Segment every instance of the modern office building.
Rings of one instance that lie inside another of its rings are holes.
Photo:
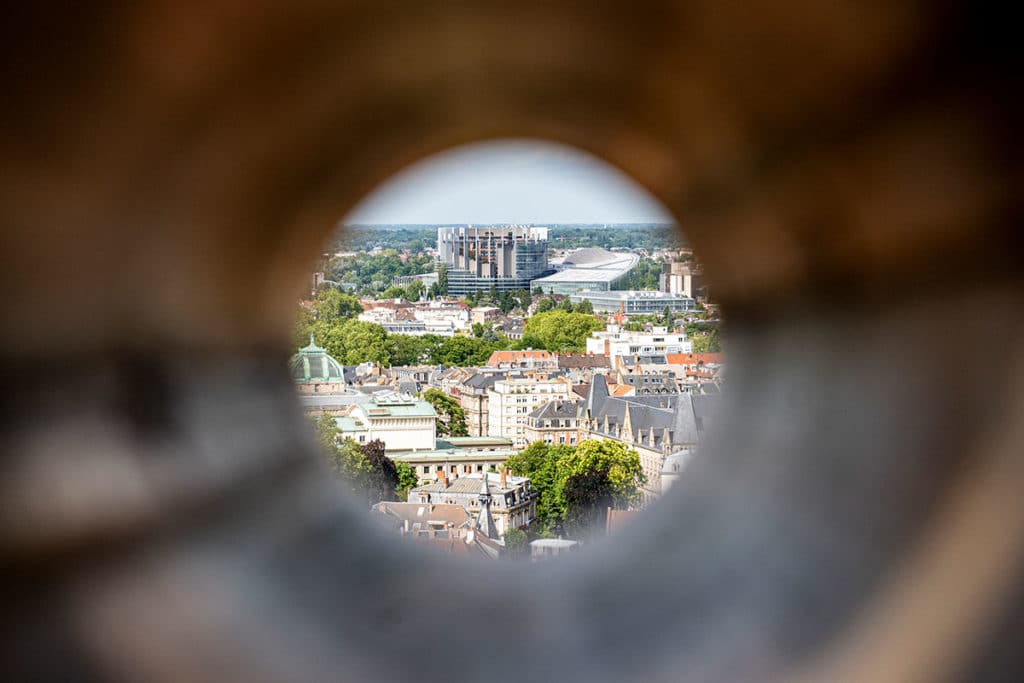
[[[664,292],[640,290],[623,290],[619,291],[583,291],[570,295],[570,301],[575,304],[589,299],[596,313],[612,313],[621,311],[627,316],[642,314],[661,314],[667,306],[672,313],[682,313],[696,309],[696,303],[693,298]]]
[[[705,297],[706,293],[703,270],[701,266],[690,261],[681,262],[666,262],[662,264],[662,272],[659,277],[659,287],[660,291],[676,295],[681,295],[692,298]]]
[[[530,290],[532,280],[542,277],[552,272],[547,263],[548,227],[505,226],[507,227],[442,227],[438,229],[437,264],[438,272],[444,265],[448,282],[447,295],[460,296],[479,291],[488,291],[493,287],[498,291]]]
[[[534,288],[541,287],[545,293],[561,294],[567,296],[583,290],[594,291],[606,291],[620,285],[639,261],[639,255],[626,252],[613,252],[597,247],[586,247],[568,254],[560,263],[551,264],[558,271],[553,274],[534,280],[532,284]]]

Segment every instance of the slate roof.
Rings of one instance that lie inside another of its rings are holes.
[[[584,416],[589,409],[591,419],[595,420],[593,431],[600,433],[617,434],[619,427],[628,424],[631,430],[633,440],[649,446],[652,428],[654,433],[654,448],[665,443],[666,434],[674,446],[699,443],[702,433],[709,427],[717,401],[717,396],[682,394],[671,394],[619,397],[609,396],[605,378],[599,375],[594,378],[588,398],[580,407],[580,414]],[[608,431],[603,428],[607,419]]]
[[[556,419],[573,418],[577,417],[580,403],[572,401],[560,400],[554,400],[548,402],[537,408],[528,415],[533,419]]]

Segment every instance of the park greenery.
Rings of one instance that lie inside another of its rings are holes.
[[[417,484],[416,474],[408,464],[394,461],[386,456],[383,442],[376,440],[360,445],[351,439],[342,439],[334,417],[323,413],[314,422],[315,431],[330,466],[340,479],[345,490],[357,501],[368,506],[381,501],[406,500],[408,491]]]
[[[514,475],[530,477],[534,489],[539,493],[537,514],[530,532],[541,537],[563,534],[575,537],[585,537],[600,524],[607,507],[626,509],[641,501],[641,488],[646,481],[637,452],[618,442],[605,440],[586,440],[575,446],[534,442],[508,460],[507,465]]]
[[[395,277],[423,274],[432,272],[434,268],[433,259],[422,251],[403,254],[394,249],[387,249],[378,253],[355,253],[329,258],[323,269],[326,278],[365,296],[371,296],[391,291],[390,299],[396,296],[406,296],[406,291],[396,295],[392,289]]]
[[[332,287],[321,287],[310,306],[300,308],[294,335],[296,348],[308,344],[311,337],[333,357],[346,366],[367,362],[398,366],[425,364],[448,366],[477,366],[485,364],[494,351],[525,348],[546,349],[555,352],[575,352],[584,350],[586,337],[594,330],[603,329],[604,323],[596,317],[576,310],[590,310],[588,301],[573,308],[566,298],[554,308],[528,319],[522,339],[512,340],[482,324],[473,328],[472,334],[447,337],[432,335],[415,336],[387,333],[381,325],[355,319],[362,309],[357,298]],[[551,297],[543,297],[541,301],[552,301]],[[534,297],[525,292],[519,296]]]

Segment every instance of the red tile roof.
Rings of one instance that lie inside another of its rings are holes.
[[[516,363],[529,360],[537,361],[541,360],[548,361],[552,360],[552,355],[547,350],[519,350],[517,351],[494,351],[488,360],[487,365],[490,367],[498,367],[503,363]]]
[[[699,364],[721,364],[725,363],[725,353],[691,353],[687,354],[666,354],[667,363],[671,365],[683,365],[687,366]]]

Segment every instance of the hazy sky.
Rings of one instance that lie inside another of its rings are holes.
[[[516,140],[481,143],[456,148],[428,158],[399,173],[365,198],[344,220],[348,223],[561,223],[672,222],[671,218],[657,200],[617,169],[579,150],[549,143]]]

